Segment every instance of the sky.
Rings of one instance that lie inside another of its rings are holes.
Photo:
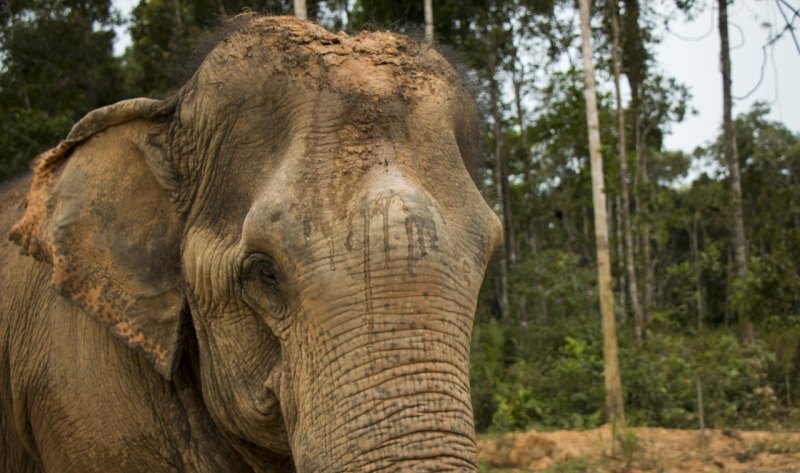
[[[129,25],[125,25],[115,28],[116,35],[116,39],[114,47],[114,51],[116,55],[121,55],[131,43],[131,38],[127,29]],[[119,10],[125,19],[130,19],[131,10],[139,3],[139,0],[112,0],[112,3],[117,10]]]
[[[752,91],[748,97],[735,100],[734,115],[748,111],[755,100],[761,100],[771,104],[771,119],[781,122],[795,133],[800,133],[800,52],[788,33],[766,51],[766,59],[761,80],[764,52],[762,48],[770,36],[770,29],[763,27],[764,23],[772,23],[772,31],[777,32],[785,23],[776,6],[778,0],[736,0],[729,8],[732,80],[734,97],[743,97]],[[674,124],[665,144],[667,149],[691,152],[697,147],[708,143],[721,130],[722,102],[722,83],[719,64],[719,36],[717,26],[716,0],[699,0],[697,4],[705,4],[704,11],[691,21],[672,21],[668,27],[656,32],[663,39],[656,49],[656,63],[661,72],[688,86],[692,96],[690,104],[697,113],[687,117],[682,123]],[[120,55],[130,43],[130,37],[125,26],[117,29],[116,53]],[[126,17],[139,0],[113,0],[114,4]],[[799,0],[784,0],[795,8],[800,8]],[[795,26],[800,30],[800,18],[796,18]]]
[[[716,19],[718,14],[715,0],[705,0],[705,11],[691,22],[672,23],[668,31],[661,31],[663,40],[656,50],[657,62],[662,71],[688,86],[692,95],[691,105],[698,113],[675,125],[665,143],[667,148],[691,152],[696,146],[704,144],[721,130],[722,102],[722,83],[719,58],[719,36]],[[761,27],[762,23],[771,22],[776,33],[785,23],[776,6],[776,0],[736,0],[729,8],[729,42],[731,46],[732,96],[739,97],[747,95],[759,83],[764,55],[762,47],[769,39],[769,30]],[[796,133],[800,132],[800,53],[788,33],[768,49],[761,84],[749,97],[734,101],[734,116],[747,111],[757,99],[771,104],[771,119],[782,123]],[[796,8],[800,8],[799,0],[786,0]],[[796,21],[795,26],[800,28],[800,21]]]

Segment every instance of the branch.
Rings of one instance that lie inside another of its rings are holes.
[[[800,55],[800,44],[795,34],[793,25],[794,18],[800,16],[800,12],[791,7],[785,0],[775,0],[779,11],[784,19],[786,26],[785,30],[788,30],[793,40],[797,50]],[[782,3],[786,5],[794,14],[791,20],[787,17],[782,7]]]
[[[755,86],[748,92],[743,96],[738,96],[732,97],[737,100],[741,100],[745,99],[755,92],[760,86],[764,78],[765,67],[767,62],[767,53],[766,48],[771,44],[769,42],[762,47],[763,57],[760,71],[760,75],[758,80]]]

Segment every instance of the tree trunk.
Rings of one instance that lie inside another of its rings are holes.
[[[649,190],[647,183],[647,159],[645,151],[644,134],[642,128],[639,109],[640,105],[638,99],[634,99],[631,103],[635,120],[634,129],[635,155],[636,169],[634,175],[634,203],[637,216],[636,229],[636,234],[632,235],[634,251],[634,255],[638,255],[638,274],[644,274],[642,287],[637,287],[637,294],[642,314],[642,322],[645,327],[650,317],[650,307],[648,295],[650,291],[648,284],[647,272],[650,264],[649,258],[650,254],[649,247],[650,243],[649,228],[649,205],[647,197]],[[637,262],[634,258],[635,270]]]
[[[532,201],[533,197],[530,191],[531,187],[530,179],[531,173],[529,154],[529,147],[526,134],[524,110],[522,106],[522,86],[524,79],[524,70],[517,71],[517,65],[522,69],[522,63],[516,60],[512,70],[512,83],[514,91],[514,100],[520,136],[519,148],[520,156],[523,162],[524,209],[526,224],[523,230],[524,235],[519,238],[524,238],[531,254],[535,255],[537,251],[534,233],[535,231],[531,223],[532,213]],[[519,310],[520,320],[527,324],[528,317],[526,300],[523,296],[519,302]],[[521,251],[521,245],[518,239],[514,239],[516,247],[512,251],[518,258]]]
[[[614,227],[617,249],[618,281],[619,304],[620,310],[623,315],[623,319],[619,322],[624,324],[627,318],[628,311],[627,294],[628,285],[626,275],[625,256],[623,230],[623,226],[621,222],[621,199],[618,194],[615,201],[615,223]]]
[[[626,141],[625,114],[622,105],[620,86],[619,29],[617,11],[618,6],[616,0],[612,0],[610,4],[612,33],[612,56],[616,102],[617,126],[619,140],[618,144],[620,164],[619,168],[621,201],[620,210],[620,219],[624,232],[624,255],[620,253],[620,258],[624,258],[630,301],[634,317],[634,330],[637,341],[642,341],[644,334],[644,318],[639,300],[637,279],[635,267],[633,233],[630,218],[630,202],[628,182],[627,150]]]
[[[508,187],[508,168],[505,155],[504,142],[504,135],[502,125],[502,115],[500,111],[500,96],[499,87],[496,79],[497,67],[497,46],[495,32],[490,29],[487,33],[487,47],[491,113],[493,120],[493,131],[495,139],[496,182],[498,196],[500,200],[504,230],[504,239],[500,254],[501,266],[499,303],[501,312],[501,317],[505,317],[508,313],[509,304],[508,289],[508,271],[510,266],[515,263],[516,257],[514,253],[514,235],[510,204],[510,195]]]
[[[580,0],[580,7],[582,34],[582,48],[584,68],[586,111],[588,128],[596,241],[597,251],[598,277],[604,346],[604,375],[607,415],[612,425],[624,425],[624,408],[618,358],[613,294],[611,286],[611,272],[609,254],[609,248],[602,157],[600,151],[599,123],[592,57],[589,0]]]
[[[433,9],[432,0],[424,0],[424,6],[425,28],[425,35],[426,41],[433,44],[434,38]]]
[[[298,19],[305,20],[307,19],[307,15],[306,2],[305,0],[294,0],[294,11],[295,15]]]
[[[731,282],[731,278],[726,278],[725,285],[725,303],[724,316],[725,326],[728,327],[730,326],[732,313],[732,306],[731,302],[733,295],[733,288]],[[728,247],[727,252],[727,261],[726,272],[730,272],[733,259],[732,248]]]
[[[729,50],[727,0],[718,0],[719,17],[718,22],[721,45],[720,55],[723,85],[723,126],[725,145],[725,155],[727,163],[729,176],[729,187],[732,211],[731,227],[736,279],[742,282],[747,276],[748,269],[747,252],[747,242],[744,228],[743,217],[741,181],[735,130],[732,115],[731,80],[731,70]],[[754,329],[748,313],[738,313],[744,339],[749,340],[755,339]]]
[[[794,379],[800,381],[800,333],[798,336],[797,342],[792,360],[792,366],[786,368],[791,370],[791,374]],[[794,398],[789,394],[788,383],[787,386],[787,398],[791,404]],[[794,389],[797,391],[797,388]]]
[[[651,227],[649,220],[646,220],[642,226],[642,255],[644,270],[644,299],[643,304],[646,309],[643,313],[643,324],[645,328],[651,319],[654,308],[654,291],[655,281],[654,266],[655,262],[652,256]],[[648,214],[652,210],[648,204]]]
[[[702,282],[703,275],[702,273],[703,269],[700,263],[699,248],[699,240],[698,223],[699,217],[696,211],[693,216],[692,227],[690,233],[691,249],[694,273],[695,273],[695,294],[697,309],[697,323],[698,331],[702,330],[705,318],[705,305]]]
[[[648,222],[649,217],[646,195],[649,190],[645,182],[647,178],[645,149],[646,145],[641,113],[641,96],[642,84],[647,74],[647,65],[648,57],[644,35],[639,23],[640,11],[639,0],[622,0],[624,4],[624,14],[622,15],[620,37],[622,52],[620,59],[622,69],[627,78],[631,92],[630,108],[633,119],[635,161],[636,169],[631,173],[634,180],[632,202],[637,218],[635,228],[631,219],[632,233],[631,250],[634,256],[634,271],[638,270],[635,257],[640,256],[638,274],[645,274],[642,286],[637,285],[637,293],[636,298],[639,303],[642,318],[643,334],[650,316],[647,294],[652,291],[648,288],[647,270],[650,261],[640,261],[645,252],[645,247],[650,244]],[[630,216],[630,201],[628,214]]]
[[[651,318],[654,277],[651,258],[650,218],[652,211],[651,205],[648,166],[648,154],[645,139],[645,133],[641,125],[641,117],[637,116],[635,128],[636,152],[636,161],[637,165],[635,183],[636,209],[638,217],[638,233],[637,238],[640,269],[639,274],[643,274],[643,287],[640,292],[640,296],[643,326],[646,327]]]
[[[523,164],[523,183],[525,191],[524,196],[525,201],[524,206],[526,224],[525,231],[526,242],[529,249],[534,256],[537,252],[538,248],[535,229],[533,223],[533,193],[532,172],[530,158],[530,149],[527,137],[525,115],[525,111],[522,105],[522,87],[525,80],[524,71],[518,72],[515,66],[512,71],[512,83],[514,91],[514,99],[516,112],[520,135],[520,154]],[[519,255],[520,247],[519,241],[517,242],[517,247],[514,252]],[[516,59],[515,64],[522,68],[522,62]]]

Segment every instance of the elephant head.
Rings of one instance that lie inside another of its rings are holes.
[[[186,85],[170,100],[133,99],[94,111],[78,123],[64,142],[38,159],[25,215],[11,234],[24,251],[53,265],[52,284],[149,361],[169,380],[186,340],[192,340],[203,399],[215,422],[236,440],[241,451],[266,450],[292,456],[297,471],[478,471],[470,397],[468,359],[474,310],[485,267],[500,238],[501,225],[473,183],[464,163],[476,159],[478,123],[473,100],[449,64],[431,47],[392,33],[334,34],[301,20],[247,15],[207,56]]]

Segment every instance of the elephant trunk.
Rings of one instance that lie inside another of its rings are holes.
[[[319,277],[306,287],[302,332],[304,352],[293,364],[295,369],[290,375],[299,413],[289,432],[298,472],[347,471],[477,471],[477,451],[469,385],[469,351],[472,323],[485,257],[481,243],[459,222],[445,222],[432,198],[395,180],[386,191],[365,199],[359,226],[347,229],[341,237],[349,243],[347,255]],[[352,234],[363,234],[360,245],[352,243]]]
[[[395,471],[477,471],[477,455],[473,419],[470,400],[467,347],[456,340],[467,338],[461,333],[458,338],[448,334],[442,323],[415,327],[381,318],[370,333],[359,333],[346,342],[346,346],[359,346],[351,352],[329,360],[333,367],[320,373],[316,380],[308,380],[307,407],[299,409],[312,415],[297,420],[300,427],[293,435],[295,459],[299,471],[381,471],[387,469]]]

